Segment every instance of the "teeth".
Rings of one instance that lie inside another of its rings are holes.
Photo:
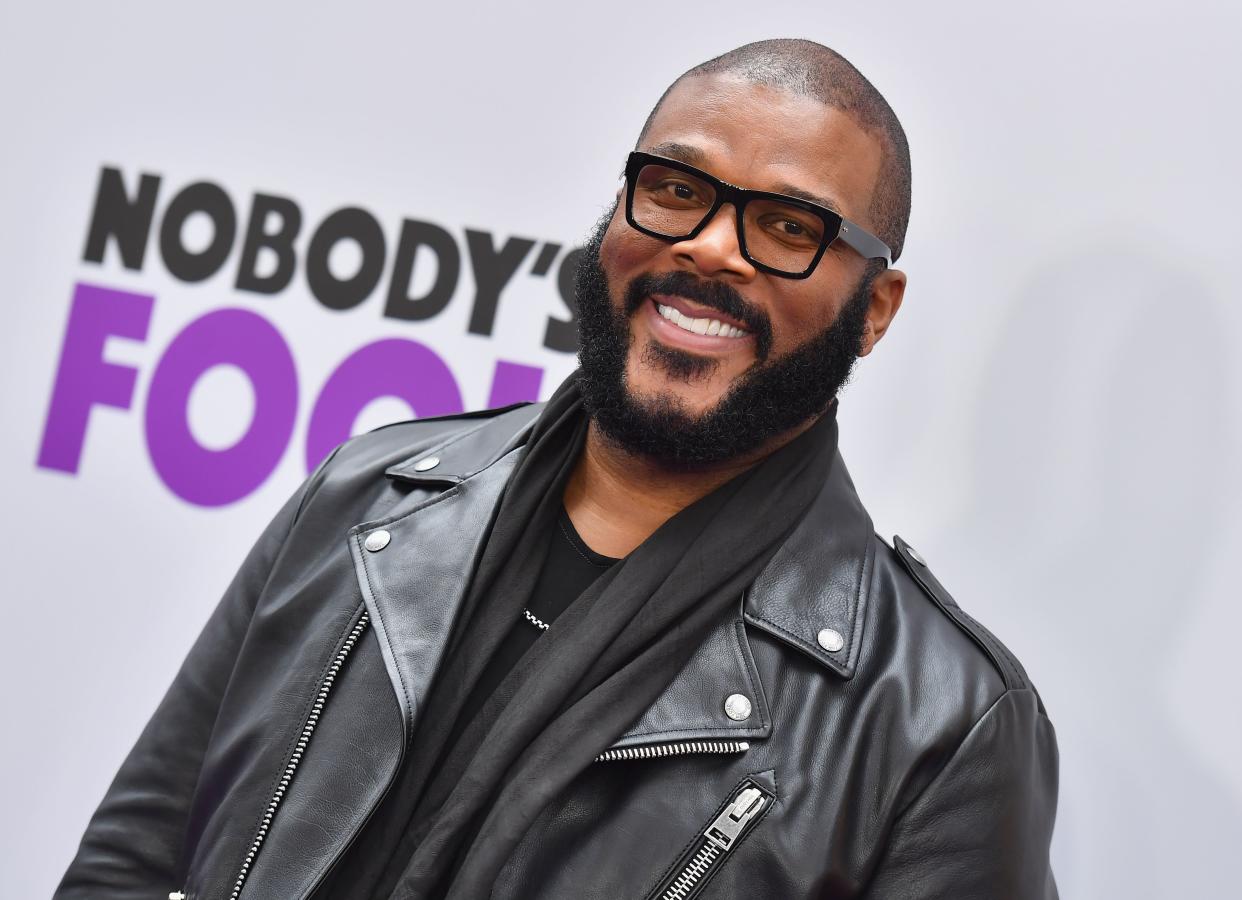
[[[656,304],[660,315],[687,331],[698,334],[717,335],[727,337],[740,337],[747,333],[743,330],[712,318],[691,318],[672,307],[661,304]]]

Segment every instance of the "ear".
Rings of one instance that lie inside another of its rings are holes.
[[[859,356],[867,356],[885,333],[901,306],[908,277],[904,272],[894,269],[887,269],[876,277],[872,285],[870,304],[867,312],[862,347]]]

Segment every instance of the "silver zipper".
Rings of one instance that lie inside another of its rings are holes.
[[[750,781],[745,781],[723,809],[701,833],[674,868],[673,873],[663,880],[650,897],[660,900],[687,900],[695,895],[768,804],[771,795]]]
[[[721,741],[687,741],[634,747],[609,749],[597,756],[594,762],[605,762],[623,760],[646,759],[694,753],[740,753],[749,750],[749,742],[734,740]]]
[[[275,815],[290,785],[317,725],[335,680],[354,646],[369,624],[369,614],[365,609],[334,659],[319,687],[313,706],[276,789],[268,804],[255,837],[239,872],[229,900],[238,900],[254,861],[269,831]],[[694,753],[742,753],[749,749],[749,742],[736,740],[688,741],[606,750],[595,758],[596,762],[657,758]],[[718,843],[712,842],[711,859],[706,859],[703,864],[710,866],[723,850]],[[186,895],[182,892],[171,892],[170,899],[182,900]],[[762,800],[752,812],[751,817],[763,806]],[[669,894],[670,898],[681,898],[682,894]]]
[[[320,718],[335,680],[356,643],[369,624],[369,613],[364,610],[332,662],[320,685],[314,702],[292,754],[286,766],[275,791],[268,804],[256,834],[233,887],[230,900],[237,900],[256,857],[269,831],[275,815],[288,790]]]

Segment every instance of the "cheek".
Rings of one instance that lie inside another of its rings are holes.
[[[817,289],[807,287],[787,292],[775,302],[771,319],[774,351],[781,354],[802,345],[829,327],[835,319],[839,302],[823,287]]]
[[[624,213],[618,210],[605,234],[600,250],[601,264],[604,268],[615,291],[623,291],[626,284],[642,270],[651,271],[650,262],[662,252],[666,245],[662,242],[638,233],[629,227],[624,218]]]

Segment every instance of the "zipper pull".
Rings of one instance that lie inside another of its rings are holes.
[[[764,807],[766,800],[759,789],[755,787],[748,787],[739,794],[733,803],[728,806],[706,830],[705,837],[723,850],[728,850],[749,821],[755,817]]]

